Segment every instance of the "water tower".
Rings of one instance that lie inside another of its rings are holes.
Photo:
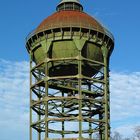
[[[109,59],[114,47],[114,40],[112,34],[105,28],[94,18],[83,12],[83,7],[78,0],[61,0],[56,9],[56,12],[44,20],[27,38],[26,47],[30,56],[30,140],[96,140],[94,139],[103,140],[110,140],[110,99],[109,92]]]

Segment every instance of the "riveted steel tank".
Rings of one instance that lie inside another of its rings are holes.
[[[112,51],[114,46],[114,40],[112,34],[106,29],[94,18],[84,12],[82,6],[79,2],[75,1],[71,2],[65,0],[60,2],[56,9],[58,11],[48,17],[27,37],[27,41],[26,46],[28,51],[33,50],[33,55],[32,60],[37,64],[42,63],[40,62],[45,61],[46,55],[51,59],[65,60],[70,58],[77,59],[79,51],[82,55],[82,59],[89,59],[94,61],[103,62],[103,57],[101,47],[103,45],[107,45],[110,55]],[[78,73],[78,69],[77,65],[75,61],[69,62],[65,61],[61,62],[53,61],[49,64],[49,76],[58,76],[75,75]],[[96,74],[98,70],[103,67],[100,65],[94,65],[89,62],[84,62],[83,60],[82,65],[82,74],[86,76],[91,77]]]

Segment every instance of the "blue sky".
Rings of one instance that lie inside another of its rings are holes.
[[[98,0],[81,0],[81,2],[85,8],[84,8],[86,12],[100,20],[106,26],[111,30],[115,37],[115,43],[116,43],[114,52],[112,56],[111,63],[111,68],[118,70],[138,71],[139,69],[138,65],[139,61],[139,48],[138,44],[140,27],[139,29],[140,21],[140,7],[139,9],[140,1],[138,0],[132,0],[127,1],[125,0],[118,0],[114,1],[110,0],[106,1]],[[16,0],[8,1],[10,0],[1,0],[0,9],[0,19],[1,17],[0,27],[1,35],[0,33],[1,42],[0,53],[0,57],[4,59],[16,61],[19,60],[28,60],[28,56],[24,46],[25,42],[25,38],[29,32],[36,28],[39,23],[46,17],[55,11],[55,7],[59,0],[44,0],[40,1],[30,0],[31,1],[23,0],[22,1]]]
[[[34,0],[21,0],[23,1],[15,0],[10,1],[8,0],[1,0],[0,7],[0,80],[0,107],[0,132],[2,140],[8,140],[10,135],[11,139],[17,140],[28,139],[28,91],[27,89],[29,80],[28,77],[28,56],[27,52],[25,48],[25,39],[29,32],[36,28],[42,20],[54,12],[57,4],[60,0],[44,0],[40,1]],[[113,34],[115,38],[115,48],[111,58],[111,62],[110,66],[111,70],[111,87],[112,123],[112,127],[120,132],[124,135],[131,135],[128,133],[132,132],[132,128],[140,124],[139,120],[140,116],[140,111],[138,107],[140,105],[139,101],[140,97],[140,67],[139,63],[140,57],[140,46],[139,48],[140,32],[140,1],[138,0],[105,0],[81,0],[82,5],[83,4],[85,12],[88,12],[91,16],[95,17],[105,25]],[[7,131],[9,131],[9,135],[7,135]],[[16,107],[19,105],[19,108]],[[20,85],[22,82],[22,86]]]

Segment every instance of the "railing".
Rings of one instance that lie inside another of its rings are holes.
[[[27,36],[26,38],[26,42],[33,36],[38,33],[44,30],[45,32],[45,28],[43,29],[38,32],[36,32],[36,30],[31,31]],[[86,29],[90,28],[92,30],[94,30],[100,32],[104,34],[102,30],[101,32],[98,28],[91,28],[90,24],[89,26],[89,28],[86,24],[85,27],[82,27],[74,25],[73,26],[71,25],[70,24],[69,27],[74,27],[79,28],[77,27],[82,28],[86,28],[84,29],[88,28]],[[104,31],[108,37],[110,37],[114,42],[114,37],[112,33],[106,28],[102,25],[102,26],[104,30]],[[49,26],[51,27],[46,30],[54,29],[59,27],[61,28],[65,27],[63,28],[67,27],[69,26],[68,25],[58,25],[60,26],[55,25],[55,27]]]
[[[26,38],[26,42],[33,36],[35,35],[35,29],[33,30],[28,34]]]
[[[112,33],[107,29],[104,27],[103,27],[107,36],[110,37],[114,42],[114,37]]]

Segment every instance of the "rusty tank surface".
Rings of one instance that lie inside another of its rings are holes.
[[[103,62],[103,58],[101,50],[101,47],[104,42],[109,42],[110,49],[109,47],[110,53],[110,55],[113,49],[113,37],[111,33],[106,29],[94,18],[87,14],[88,13],[83,12],[83,8],[81,4],[77,2],[73,7],[73,3],[71,3],[65,2],[67,3],[67,7],[65,7],[65,3],[61,2],[57,7],[57,12],[46,18],[35,30],[28,39],[29,44],[31,44],[30,47],[27,43],[27,49],[29,50],[33,48],[35,49],[34,55],[34,59],[33,61],[38,64],[44,60],[46,53],[45,55],[46,50],[49,51],[49,57],[55,59],[72,58],[70,57],[76,58],[78,55],[78,51],[81,50],[82,56],[84,58],[91,59],[91,60]],[[49,70],[50,76],[65,75],[76,75],[78,70],[75,63],[68,64],[62,63],[64,64],[60,64],[53,62],[49,65]],[[83,67],[82,71],[83,75],[92,77],[101,67],[99,66],[93,66],[89,63],[84,63],[83,61],[82,67]],[[39,44],[37,43],[39,40]],[[32,43],[33,40],[33,45]]]

